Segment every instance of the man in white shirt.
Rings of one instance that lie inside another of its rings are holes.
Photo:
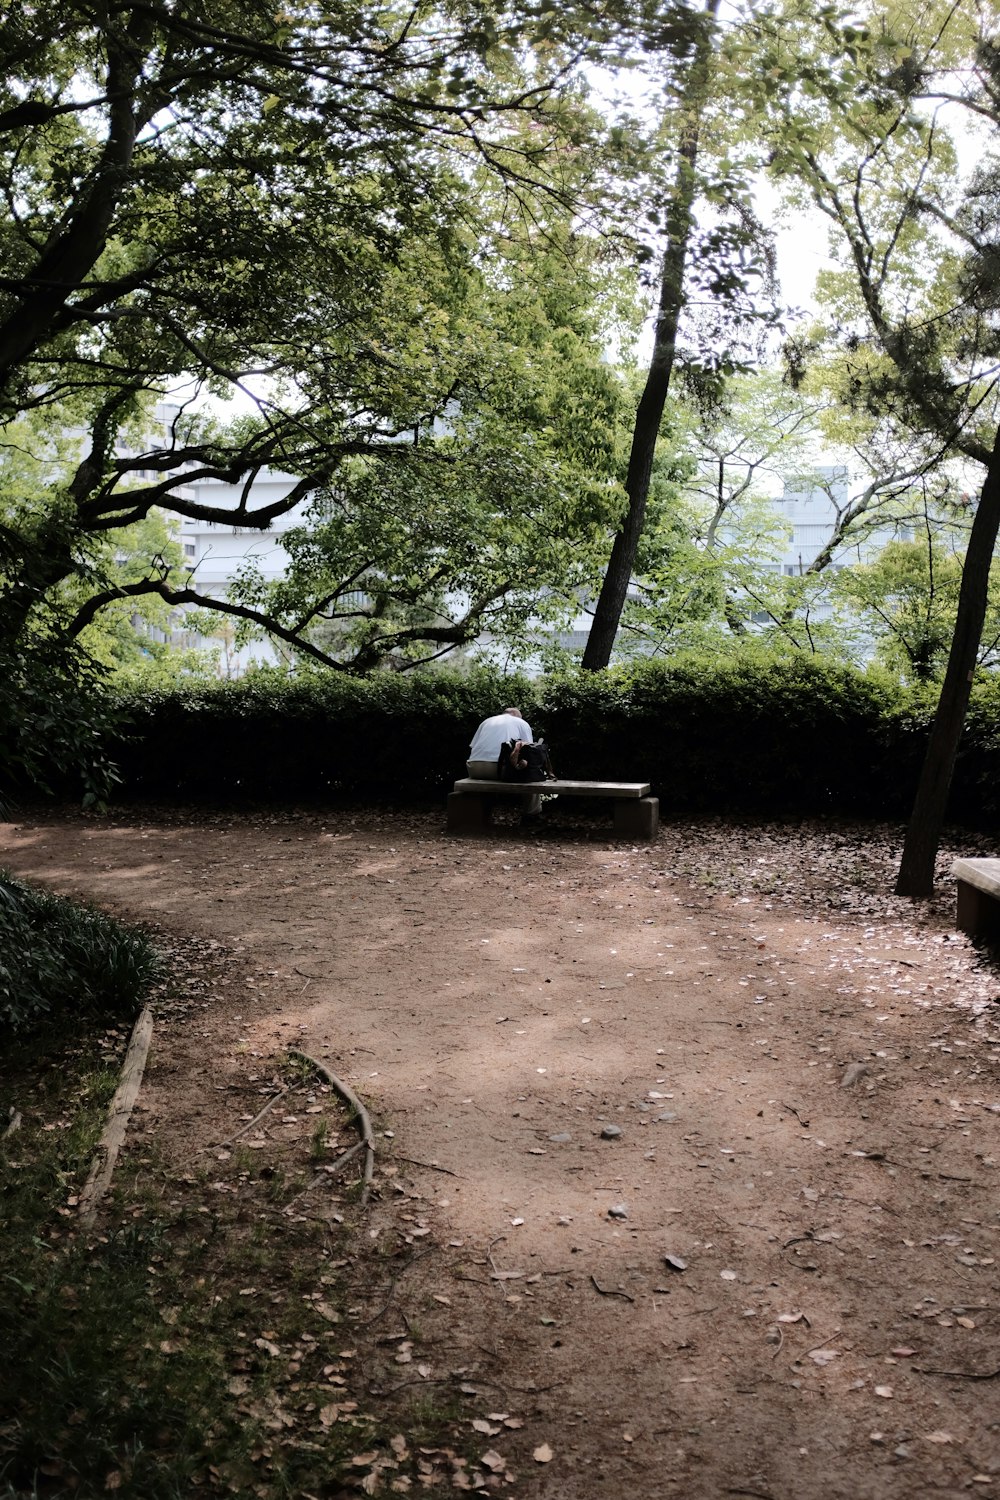
[[[487,718],[478,727],[473,737],[467,762],[467,773],[470,778],[498,780],[498,760],[502,744],[513,739],[532,743],[533,735],[530,726],[523,718],[519,708],[509,706],[499,714]],[[541,796],[536,793],[525,795],[524,812],[530,816],[536,816],[541,810]]]
[[[520,709],[511,707],[484,720],[478,727],[472,739],[467,766],[467,776],[478,779],[497,779],[497,765],[501,746],[512,739],[531,743],[533,739],[531,728],[523,718]]]

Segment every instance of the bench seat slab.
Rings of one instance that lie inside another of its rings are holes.
[[[957,898],[956,921],[958,928],[973,937],[992,943],[1000,943],[1000,859],[959,859],[953,862],[952,871],[957,880]]]
[[[960,858],[953,861],[951,872],[958,880],[976,887],[1000,899],[1000,858]]]
[[[478,794],[523,796],[527,793],[560,794],[571,796],[589,796],[613,798],[640,799],[649,795],[651,785],[647,782],[621,782],[572,780],[560,779],[544,782],[515,783],[471,778],[458,779],[454,784],[454,794]]]

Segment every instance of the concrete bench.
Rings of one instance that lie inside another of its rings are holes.
[[[955,859],[952,866],[952,873],[957,879],[957,927],[972,936],[982,938],[992,943],[1000,943],[1000,858]]]
[[[561,780],[541,782],[519,783],[463,778],[456,781],[447,802],[447,831],[454,833],[482,833],[490,824],[494,802],[502,798],[522,799],[536,793],[608,799],[614,801],[614,831],[616,836],[633,839],[652,839],[659,826],[659,798],[650,797],[650,783]]]

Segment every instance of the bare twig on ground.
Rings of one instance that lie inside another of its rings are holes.
[[[355,1111],[362,1142],[365,1148],[365,1162],[362,1178],[362,1189],[360,1199],[362,1206],[367,1203],[374,1171],[374,1134],[372,1124],[367,1111],[353,1090],[322,1063],[298,1049],[289,1049],[290,1055],[308,1062]]]
[[[595,1276],[592,1273],[590,1279],[594,1287],[602,1296],[615,1297],[620,1297],[633,1303],[635,1299],[631,1294],[619,1289],[606,1289],[599,1284]]]
[[[228,1138],[214,1146],[202,1148],[202,1150],[210,1150],[223,1149],[232,1144],[242,1136],[249,1132],[275,1105],[290,1092],[290,1088],[286,1086],[273,1095],[258,1113],[246,1124]]]
[[[455,1177],[460,1175],[453,1170],[433,1162],[427,1162],[406,1156],[396,1154],[392,1160],[405,1162],[428,1170],[434,1171]]]
[[[286,1203],[282,1211],[287,1213],[292,1206],[321,1183],[328,1181],[362,1150],[366,1143],[359,1141],[345,1152],[333,1163],[325,1167],[311,1180],[309,1184]]]

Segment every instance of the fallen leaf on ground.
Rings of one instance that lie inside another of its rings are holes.
[[[551,1461],[553,1457],[553,1453],[548,1444],[542,1444],[535,1448],[532,1455],[534,1460],[539,1463],[547,1463]]]

